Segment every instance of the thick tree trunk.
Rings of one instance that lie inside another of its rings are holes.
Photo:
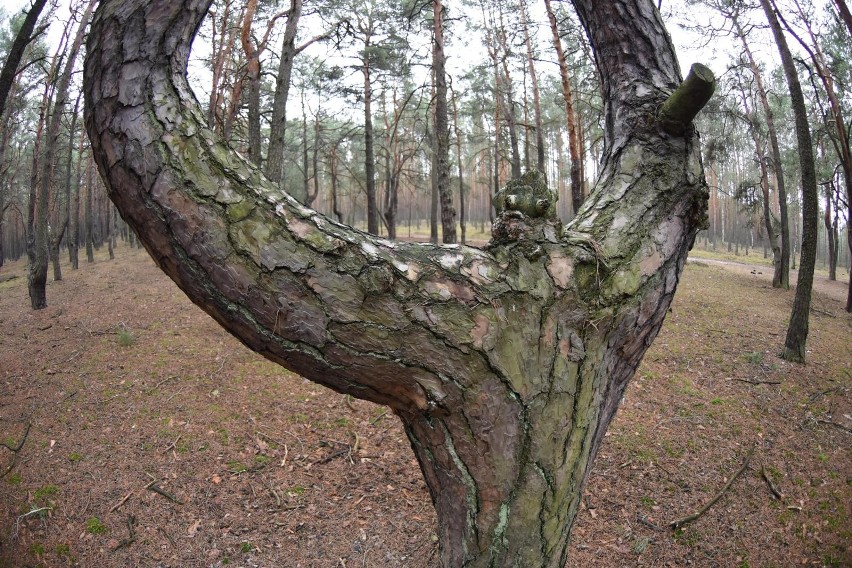
[[[404,424],[438,512],[442,565],[450,567],[562,567],[567,559],[570,528],[579,506],[583,482],[627,383],[662,323],[697,229],[704,221],[707,194],[695,134],[669,135],[649,119],[680,80],[673,50],[653,2],[577,0],[576,5],[593,41],[607,96],[606,157],[599,186],[577,218],[563,232],[558,222],[502,213],[488,250],[389,242],[346,228],[295,202],[206,129],[184,75],[190,40],[207,8],[207,0],[103,0],[90,37],[85,75],[86,121],[96,159],[114,201],[162,269],[199,305],[251,348],[309,379],[345,393],[391,406]]]
[[[807,115],[807,109],[794,62],[782,29],[770,0],[760,0],[777,45],[788,85],[795,122],[802,183],[802,240],[801,257],[795,297],[782,355],[787,360],[804,362],[806,353],[806,343],[809,327],[808,322],[815,264],[818,234],[818,191],[812,141]]]

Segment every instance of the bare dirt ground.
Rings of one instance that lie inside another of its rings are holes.
[[[188,301],[142,251],[120,248],[114,262],[99,253],[97,261],[48,286],[49,309],[30,311],[23,260],[0,268],[0,566],[195,567],[424,567],[436,565],[435,519],[425,486],[399,423],[384,408],[344,397],[303,380],[249,352]],[[701,260],[688,265],[668,320],[631,385],[597,459],[572,537],[570,567],[670,566],[731,567],[852,566],[852,404],[852,318],[842,310],[843,295],[826,294],[820,284],[811,321],[808,365],[792,365],[777,358],[794,292],[770,289],[765,268],[733,271]],[[676,531],[666,524],[695,512],[719,493],[753,449],[748,466],[705,514]],[[782,496],[774,499],[767,478]]]

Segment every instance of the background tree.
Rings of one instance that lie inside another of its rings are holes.
[[[760,0],[776,42],[790,93],[797,137],[803,197],[802,252],[795,298],[785,341],[783,357],[789,360],[804,362],[806,354],[806,343],[808,332],[808,322],[816,254],[818,215],[818,193],[812,141],[804,97],[793,59],[780,24],[770,0]]]
[[[44,29],[34,33],[36,24],[43,9],[47,3],[47,0],[34,0],[26,15],[6,56],[0,75],[0,116],[4,112],[6,101],[13,84],[16,73],[26,48]]]

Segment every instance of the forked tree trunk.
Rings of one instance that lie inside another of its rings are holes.
[[[190,42],[209,0],[103,0],[89,40],[85,77],[86,121],[98,165],[113,200],[162,269],[202,308],[251,348],[307,378],[344,393],[391,406],[403,422],[437,508],[443,566],[564,567],[570,528],[578,509],[583,482],[624,389],[663,320],[697,229],[704,221],[707,195],[694,131],[672,136],[648,119],[680,81],[673,49],[652,1],[575,1],[595,47],[607,96],[607,154],[599,184],[576,219],[563,232],[557,222],[502,213],[495,227],[495,238],[487,249],[393,243],[354,231],[296,203],[207,129],[184,76]]]

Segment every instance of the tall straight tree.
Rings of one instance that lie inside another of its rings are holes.
[[[565,108],[568,139],[569,144],[571,192],[573,211],[575,216],[584,199],[583,191],[582,160],[582,138],[580,134],[578,115],[575,110],[573,91],[570,82],[568,67],[556,17],[551,4],[551,0],[545,0],[545,5],[549,21],[560,72],[560,77]]]
[[[787,196],[785,176],[782,166],[781,152],[775,123],[775,119],[764,83],[763,76],[748,42],[746,33],[742,26],[739,15],[739,11],[735,9],[730,16],[737,36],[740,40],[750,68],[755,79],[755,89],[762,108],[768,132],[772,159],[773,171],[775,175],[780,215],[780,249],[776,250],[774,242],[772,245],[774,261],[773,287],[789,289],[790,251],[789,221],[787,209]],[[773,230],[767,224],[767,233]]]
[[[698,139],[690,123],[714,87],[706,68],[695,67],[687,82],[699,90],[682,89],[674,49],[654,3],[646,0],[575,0],[575,5],[592,40],[606,95],[606,156],[598,185],[579,215],[565,228],[549,213],[537,218],[512,209],[499,214],[488,249],[389,242],[340,225],[294,201],[206,127],[185,78],[188,47],[210,0],[102,0],[89,39],[85,73],[86,123],[98,165],[112,199],[164,271],[202,308],[250,347],[307,378],[345,393],[391,406],[402,421],[429,488],[438,516],[441,563],[447,567],[563,567],[567,559],[569,531],[580,505],[583,483],[627,384],[662,323],[697,231],[705,221],[707,188],[702,175]],[[529,203],[535,196],[521,187],[507,205]]]
[[[16,73],[26,48],[35,38],[34,34],[35,26],[42,11],[48,0],[35,0],[31,6],[13,42],[0,73],[0,116],[4,111],[7,98],[14,82]]]
[[[831,109],[831,121],[834,127],[835,135],[832,139],[842,169],[846,192],[847,218],[852,222],[852,142],[849,135],[849,128],[844,117],[843,106],[835,88],[835,82],[830,70],[809,16],[798,0],[794,0],[800,18],[806,29],[811,40],[810,45],[799,37],[786,22],[782,22],[788,31],[809,54],[817,74],[822,84]],[[852,271],[850,271],[850,281],[847,292],[846,312],[852,312]],[[852,231],[847,230],[847,246],[852,253]]]
[[[536,148],[536,168],[541,174],[546,174],[545,167],[545,153],[539,88],[538,79],[535,67],[535,60],[525,0],[519,0],[518,7],[522,27],[524,36],[524,41],[526,49],[527,63],[533,95],[533,106],[535,126]]]
[[[806,343],[809,327],[809,316],[818,237],[818,191],[813,147],[804,96],[793,58],[771,0],[760,0],[779,52],[788,86],[794,115],[802,184],[802,234],[801,257],[795,297],[782,355],[787,360],[804,362],[806,354]]]
[[[437,191],[440,202],[440,211],[443,243],[450,244],[457,242],[456,229],[456,215],[450,183],[449,166],[449,130],[447,85],[445,63],[443,23],[444,15],[443,6],[441,0],[432,0],[433,14],[433,57],[432,62],[435,87],[434,131],[436,139],[436,149],[433,164],[436,170],[433,174],[436,180]]]
[[[290,0],[290,10],[286,13],[287,21],[282,40],[282,45],[279,55],[279,65],[276,77],[270,122],[269,144],[264,172],[269,179],[277,183],[282,179],[285,160],[286,107],[295,57],[301,53],[315,42],[325,40],[332,36],[330,32],[319,34],[297,46],[296,42],[299,22],[302,16],[303,6],[302,0]]]
[[[244,80],[246,84],[244,95],[247,99],[248,115],[248,154],[251,160],[257,165],[262,164],[261,117],[261,103],[260,98],[261,76],[261,57],[267,46],[269,38],[277,20],[287,14],[284,12],[280,12],[269,19],[263,38],[257,43],[253,36],[253,28],[258,0],[247,0],[240,35],[240,39],[246,59]]]
[[[38,189],[36,198],[34,223],[28,275],[28,288],[32,309],[42,309],[47,307],[46,288],[49,238],[48,231],[48,211],[50,191],[54,181],[62,119],[66,106],[71,78],[93,9],[96,0],[89,0],[83,9],[74,39],[65,55],[63,68],[56,80],[51,111],[46,114],[44,134],[37,161],[38,167]]]

